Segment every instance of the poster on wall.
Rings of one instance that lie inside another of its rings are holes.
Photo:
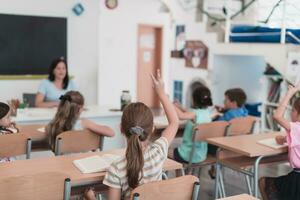
[[[183,49],[184,49],[185,45],[185,39],[186,41],[185,34],[185,25],[177,25],[176,28],[175,43],[175,49],[179,51]]]
[[[300,52],[289,52],[288,55],[287,67],[286,76],[291,80],[293,84],[297,84],[300,80]]]
[[[185,47],[183,51],[184,59],[185,57],[185,63],[186,67],[199,68],[203,69],[207,69],[208,55],[208,47],[201,41],[186,41]]]

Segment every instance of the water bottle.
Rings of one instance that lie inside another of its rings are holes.
[[[123,110],[127,105],[131,103],[131,96],[128,90],[124,90],[122,91],[121,100],[121,108],[122,112]]]

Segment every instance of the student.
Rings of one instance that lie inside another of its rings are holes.
[[[284,118],[284,114],[290,100],[294,95],[294,94],[300,90],[300,82],[296,87],[290,86],[287,93],[280,104],[275,113],[273,117],[286,131],[286,136],[276,136],[276,143],[281,144],[288,143],[288,150],[290,166],[294,169],[286,175],[278,177],[262,177],[259,181],[259,185],[263,200],[292,200],[300,199],[300,189],[299,191],[300,183],[300,98],[298,97],[294,102],[290,118],[291,118],[291,122]]]
[[[169,157],[170,157],[179,162],[188,163],[190,158],[193,142],[192,140],[194,131],[193,130],[194,123],[196,124],[207,123],[211,122],[212,118],[210,111],[207,107],[212,106],[211,91],[206,87],[202,86],[196,89],[195,89],[192,95],[193,101],[193,105],[194,109],[187,111],[177,104],[174,104],[179,119],[185,120],[189,120],[186,125],[184,131],[182,144],[179,147],[174,149],[174,151],[169,153]],[[195,146],[195,150],[194,154],[192,158],[192,163],[197,163],[202,161],[206,159],[207,153],[207,142],[198,142]]]
[[[163,132],[161,137],[152,143],[149,139],[154,130],[153,119],[153,115],[150,109],[143,103],[132,103],[125,107],[121,121],[121,132],[125,135],[127,142],[127,147],[125,156],[112,164],[107,173],[103,182],[105,185],[109,186],[108,199],[112,200],[129,199],[132,190],[138,186],[149,182],[161,180],[162,176],[162,167],[164,162],[167,158],[168,147],[174,138],[178,129],[178,118],[174,107],[168,98],[164,91],[164,86],[158,69],[157,74],[157,79],[152,76],[155,90],[162,104],[168,120],[169,124]],[[85,198],[92,200],[96,199],[92,190],[88,190],[86,193]]]
[[[0,102],[0,135],[9,134],[18,133],[19,131],[16,127],[15,123],[11,122],[10,115],[10,109],[9,105],[8,105],[4,103]],[[9,162],[16,159],[12,157],[7,157],[5,158],[0,158],[0,163],[7,162]]]
[[[218,111],[223,113],[223,115],[216,118],[215,120],[218,121],[229,121],[234,118],[242,117],[246,117],[248,114],[248,112],[244,106],[247,97],[244,91],[240,88],[234,88],[226,91],[224,95],[224,108],[216,106]]]
[[[48,79],[43,80],[39,86],[37,96],[36,94],[35,105],[37,107],[46,107],[50,108],[53,107],[57,107],[59,103],[59,97],[64,94],[68,91],[75,90],[75,87],[73,81],[69,79],[68,68],[66,60],[63,57],[53,60],[49,68],[49,72]]]
[[[77,91],[69,91],[64,95],[60,97],[60,102],[58,107],[57,112],[53,120],[48,124],[46,128],[46,132],[48,135],[49,140],[49,144],[54,152],[55,149],[55,144],[56,138],[60,133],[71,130],[76,129],[81,129],[75,125],[80,115],[83,110],[84,100],[83,96]],[[88,129],[97,134],[102,135],[109,137],[114,137],[114,131],[110,128],[106,126],[99,125],[87,119],[81,120],[81,125],[83,129]]]
[[[225,91],[224,98],[224,107],[222,107],[216,106],[218,112],[223,113],[222,115],[214,119],[214,121],[229,121],[235,118],[244,117],[248,116],[248,112],[244,106],[244,105],[246,101],[247,97],[244,91],[240,88],[232,88],[234,89],[229,89]],[[217,147],[209,144],[208,147],[208,153],[212,155],[216,155]],[[212,164],[211,168],[208,173],[213,180],[215,177],[215,169],[213,165]]]

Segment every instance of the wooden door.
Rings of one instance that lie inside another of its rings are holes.
[[[158,98],[155,93],[152,87],[152,82],[150,74],[155,74],[157,69],[161,69],[162,35],[162,28],[153,26],[143,25],[139,25],[138,30],[138,45],[137,50],[138,48],[137,75],[137,100],[144,103],[148,106],[152,108],[158,108],[160,104]]]

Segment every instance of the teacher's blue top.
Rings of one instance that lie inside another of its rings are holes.
[[[47,79],[44,79],[39,86],[38,91],[38,92],[43,94],[45,97],[45,101],[59,101],[59,97],[69,91],[74,90],[75,90],[75,86],[73,81],[71,80],[70,79],[68,85],[66,89],[58,89],[54,84],[54,83]]]

